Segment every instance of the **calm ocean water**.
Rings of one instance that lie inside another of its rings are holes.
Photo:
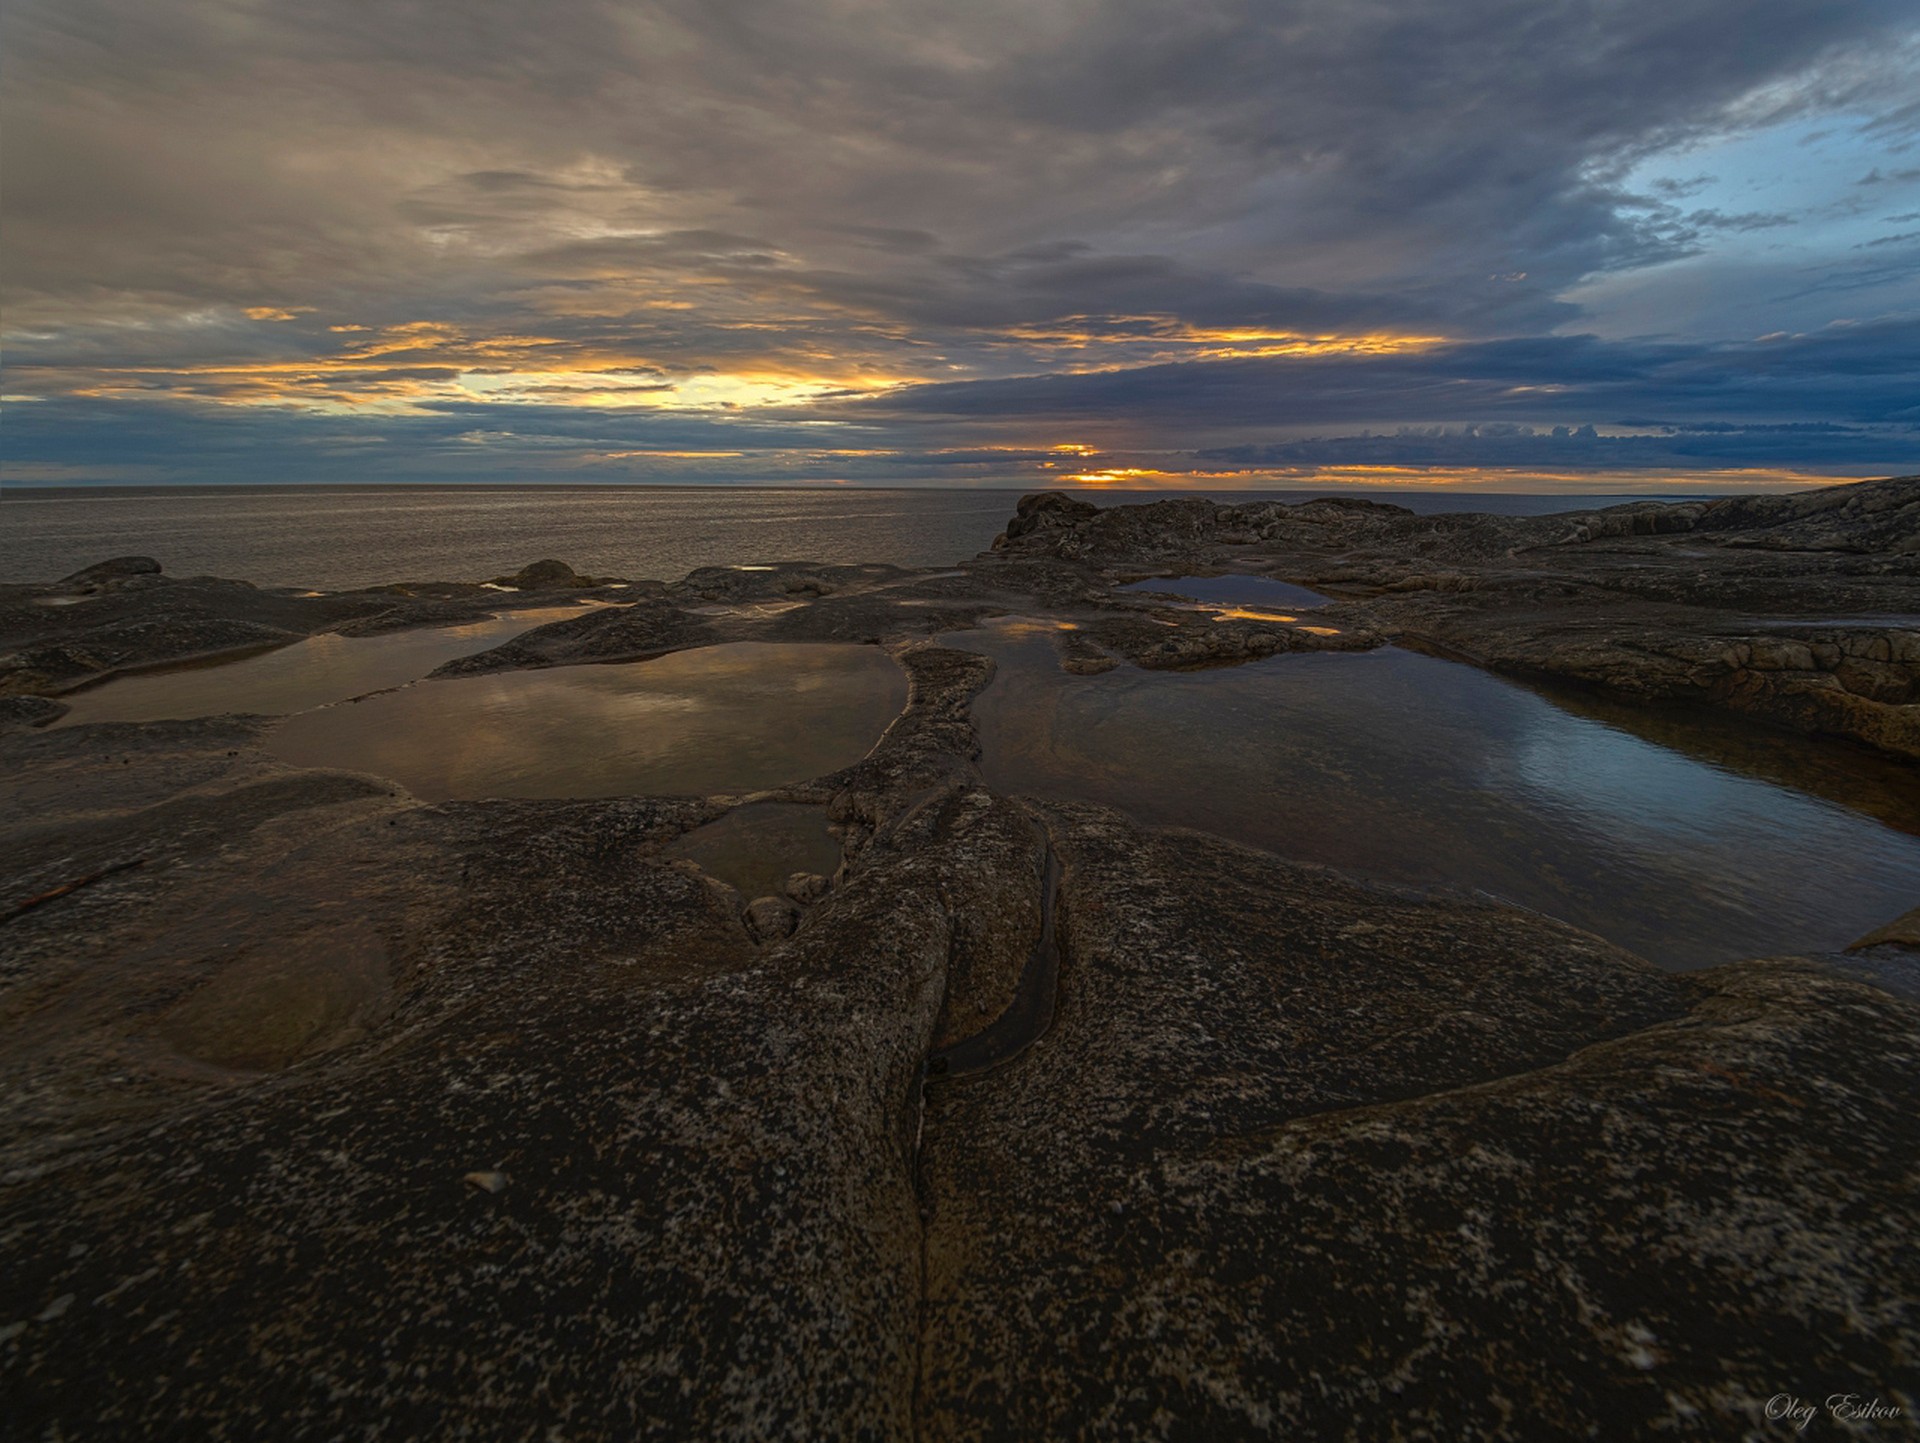
[[[404,580],[482,580],[548,556],[588,573],[672,581],[698,566],[802,559],[837,563],[884,562],[907,566],[946,565],[983,551],[1011,514],[1022,491],[871,489],[817,490],[701,487],[341,487],[7,489],[0,501],[0,582],[47,582],[114,555],[151,554],[173,575],[215,574],[263,584],[335,589]],[[1368,491],[1361,494],[1423,512],[1462,511],[1538,514],[1618,503],[1632,497]],[[1220,499],[1301,499],[1334,491],[1225,492]],[[1102,504],[1153,499],[1163,494],[1102,492]]]

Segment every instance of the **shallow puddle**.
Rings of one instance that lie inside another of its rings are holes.
[[[1262,576],[1243,574],[1231,574],[1211,577],[1173,577],[1153,578],[1119,587],[1119,591],[1133,593],[1151,592],[1175,595],[1210,606],[1268,611],[1288,612],[1325,605],[1332,599],[1304,587]]]
[[[578,613],[579,605],[517,610],[465,625],[411,630],[364,637],[323,634],[237,660],[216,660],[123,677],[63,698],[72,709],[56,725],[156,720],[247,713],[282,716],[415,681],[447,661],[492,648],[525,631]]]
[[[1202,672],[1148,672],[1127,666],[1099,676],[1065,675],[1044,636],[976,630],[947,637],[946,644],[993,654],[1001,670],[975,706],[988,782],[998,790],[1113,804],[1147,824],[1192,826],[1292,857],[1406,883],[1482,890],[1583,927],[1670,968],[1688,969],[1743,957],[1840,948],[1920,900],[1920,839],[1834,802],[1713,764],[1563,709],[1530,690],[1467,667],[1392,649],[1362,654],[1304,654]],[[1862,757],[1880,785],[1916,789],[1880,813],[1920,817],[1920,772]],[[1782,753],[1817,745],[1783,736]]]
[[[876,647],[836,644],[733,643],[676,653],[645,662],[578,666],[424,681],[410,687],[291,717],[268,738],[269,750],[295,765],[359,770],[394,779],[425,800],[497,797],[547,798],[709,794],[746,791],[806,780],[847,766],[863,757],[905,703],[906,678],[887,654]]]
[[[825,807],[782,803],[753,803],[733,809],[717,820],[686,833],[665,849],[664,856],[693,860],[707,873],[729,884],[749,899],[782,893],[787,880],[793,873],[808,872],[831,877],[840,862],[840,843],[829,831]]]

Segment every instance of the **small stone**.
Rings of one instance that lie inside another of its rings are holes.
[[[508,1185],[510,1180],[508,1175],[500,1171],[475,1171],[465,1174],[463,1181],[468,1185],[478,1190],[493,1194],[501,1193]]]
[[[784,886],[785,895],[804,907],[816,902],[830,890],[830,880],[821,874],[809,872],[797,872],[789,876]]]
[[[758,941],[775,941],[790,936],[796,929],[798,922],[798,909],[787,897],[765,896],[753,900],[747,905],[745,919],[748,931]]]
[[[1850,953],[1884,945],[1920,950],[1920,907],[1916,907],[1890,922],[1849,944],[1845,950]]]
[[[589,579],[581,577],[567,563],[551,558],[534,562],[511,575],[496,578],[494,584],[508,586],[522,591],[578,587],[589,584]]]
[[[58,585],[64,588],[80,588],[123,580],[129,577],[159,575],[162,571],[161,564],[152,557],[134,555],[112,558],[80,570],[62,579]]]
[[[64,1315],[74,1303],[76,1294],[66,1293],[57,1297],[47,1305],[34,1320],[38,1322],[52,1321]]]

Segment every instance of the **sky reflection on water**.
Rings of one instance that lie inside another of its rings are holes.
[[[1671,968],[1688,969],[1751,955],[1840,948],[1920,899],[1920,840],[1832,802],[1724,769],[1562,709],[1527,689],[1467,667],[1392,649],[1362,654],[1284,656],[1235,668],[1157,674],[1129,667],[1089,678],[1062,674],[1046,636],[984,630],[948,640],[995,656],[1001,671],[976,707],[989,783],[1002,790],[1114,804],[1148,824],[1194,826],[1293,857],[1406,883],[1483,890],[1590,930]]]
[[[555,798],[732,793],[806,780],[851,764],[864,756],[905,702],[906,681],[896,663],[877,646],[735,643],[680,652],[641,663],[574,666],[437,680],[292,717],[268,737],[269,750],[294,765],[352,769],[394,779],[424,800],[495,797]]]
[[[254,656],[132,675],[62,698],[72,708],[58,725],[116,721],[142,721],[239,713],[279,715],[302,711],[418,680],[449,660],[487,650],[530,629],[578,613],[579,605],[513,611],[469,624],[358,637],[324,633]]]

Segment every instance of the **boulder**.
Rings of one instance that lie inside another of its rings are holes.
[[[566,562],[548,558],[531,563],[512,575],[495,579],[495,585],[510,585],[521,590],[536,590],[574,588],[592,585],[591,580],[577,574]]]
[[[1099,507],[1059,491],[1030,494],[1022,498],[1004,533],[996,541],[997,546],[1043,530],[1068,528],[1091,520],[1101,513]]]
[[[828,878],[820,874],[811,872],[796,872],[789,877],[784,886],[785,895],[802,906],[810,905],[824,897],[830,889],[831,884]]]
[[[146,556],[132,555],[109,559],[82,569],[62,579],[57,585],[62,589],[89,593],[111,588],[114,584],[134,577],[157,576],[163,571],[161,565],[156,559]]]
[[[749,932],[757,941],[768,942],[782,940],[792,935],[798,925],[798,909],[789,898],[770,895],[754,899],[746,905],[745,920]]]

